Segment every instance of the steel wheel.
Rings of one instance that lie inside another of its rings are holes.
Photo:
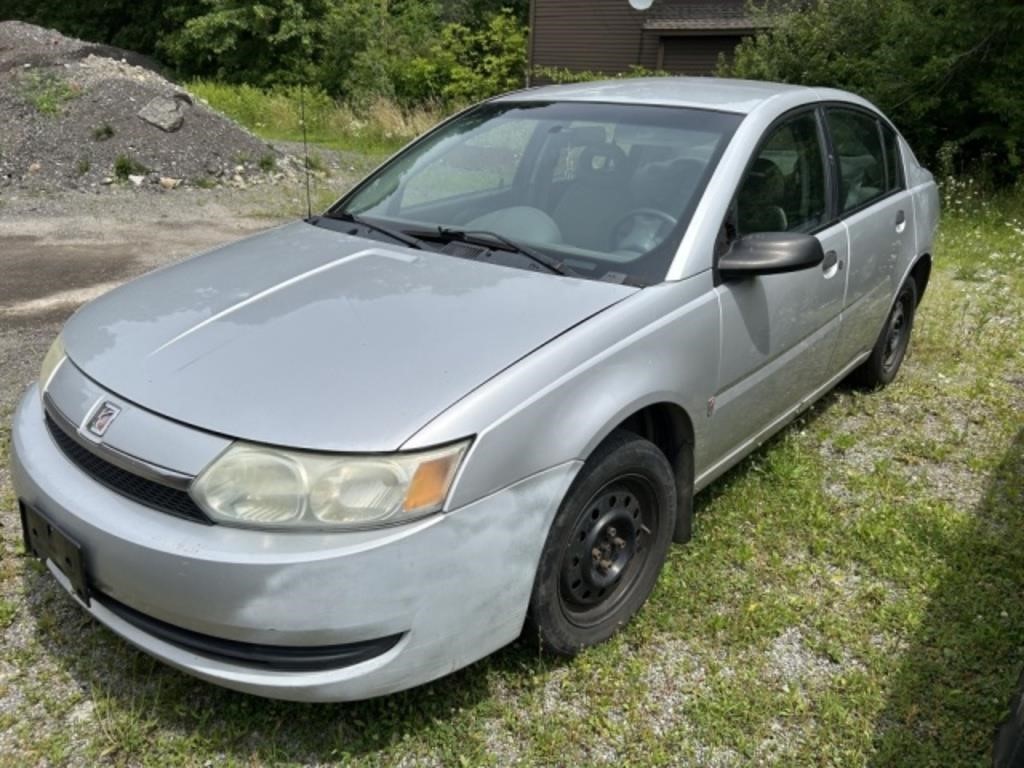
[[[639,610],[652,590],[672,539],[677,509],[676,479],[665,455],[652,443],[629,432],[617,431],[598,447],[579,472],[556,515],[542,552],[529,607],[525,634],[537,636],[544,648],[561,655],[572,655],[611,636]]]
[[[562,559],[560,593],[563,609],[571,622],[579,626],[592,626],[617,605],[635,583],[649,553],[648,542],[657,534],[658,520],[650,482],[639,476],[633,475],[615,480],[600,489],[583,508],[569,539],[569,546]]]

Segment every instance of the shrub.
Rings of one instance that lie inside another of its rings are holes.
[[[458,23],[446,24],[425,54],[408,61],[395,75],[395,95],[404,103],[440,102],[451,107],[483,99],[496,94],[522,87],[525,81],[527,61],[526,54],[527,30],[509,9],[505,9],[489,18],[484,26],[476,30]]]
[[[627,71],[615,73],[607,73],[591,71],[576,71],[565,68],[541,67],[535,67],[530,74],[537,81],[558,84],[568,84],[586,82],[598,80],[669,76],[671,74],[663,70],[653,70],[637,65],[631,65]]]

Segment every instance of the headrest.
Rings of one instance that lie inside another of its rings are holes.
[[[593,182],[612,184],[620,184],[624,182],[628,164],[628,159],[623,150],[613,143],[603,143],[598,145],[585,147],[577,161],[576,178]]]

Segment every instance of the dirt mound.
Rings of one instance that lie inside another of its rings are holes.
[[[198,102],[186,91],[157,72],[155,62],[136,54],[63,36],[59,32],[16,21],[0,22],[0,188],[14,186],[28,189],[89,188],[117,182],[158,185],[168,189],[180,184],[206,186],[226,181],[238,185],[259,181],[284,171],[294,174],[297,163],[227,118]]]

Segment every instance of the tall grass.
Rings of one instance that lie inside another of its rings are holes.
[[[442,119],[444,112],[435,108],[403,109],[382,97],[360,111],[333,99],[320,88],[305,88],[305,115],[309,141],[335,149],[348,150],[369,154],[384,154],[392,152]],[[264,138],[291,141],[301,140],[302,132],[300,91],[298,87],[282,87],[266,90],[249,85],[233,85],[204,80],[195,80],[187,85],[194,95]]]

